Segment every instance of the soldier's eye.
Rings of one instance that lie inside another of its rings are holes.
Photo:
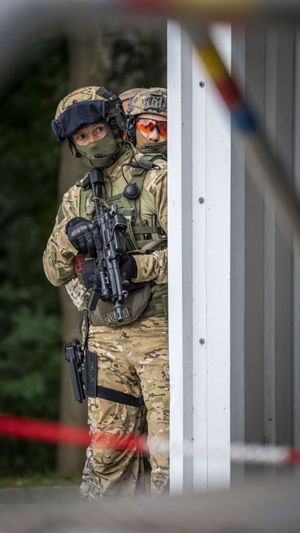
[[[104,125],[103,124],[99,124],[94,130],[93,133],[96,138],[100,139],[104,137],[106,133],[106,129]]]
[[[82,132],[74,135],[73,138],[74,142],[78,144],[84,144],[88,143],[88,136],[86,132]]]

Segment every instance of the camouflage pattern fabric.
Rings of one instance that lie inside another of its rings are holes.
[[[96,86],[86,86],[88,87],[83,87],[75,90],[70,93],[66,96],[60,101],[56,111],[55,118],[57,118],[68,108],[73,104],[90,100],[105,100],[103,96],[98,93],[100,87]]]
[[[128,116],[134,116],[146,113],[153,113],[161,115],[167,118],[167,91],[165,88],[157,87],[151,87],[140,91],[134,96],[133,96],[129,102],[128,109]]]
[[[98,430],[114,433],[143,433],[148,424],[148,441],[150,453],[152,493],[160,494],[168,488],[168,453],[155,451],[155,444],[158,438],[168,439],[169,399],[167,320],[163,317],[152,316],[123,327],[111,328],[100,326],[90,328],[89,337],[89,349],[98,353],[98,384],[139,397],[143,394],[146,407],[139,408],[109,401],[99,398],[88,398],[88,415],[91,434]],[[143,486],[143,459],[140,454],[131,451],[102,450],[92,444],[88,450],[81,489],[82,494],[92,499],[112,495],[124,495],[129,496],[137,493]],[[75,185],[65,194],[43,256],[43,263],[46,276],[53,285],[62,286],[71,282],[70,288],[78,307],[82,293],[78,284],[74,260],[78,252],[69,241],[65,232],[65,226],[70,219],[80,215],[80,194],[81,188]],[[166,162],[162,161],[157,169],[148,171],[144,181],[140,201],[141,218],[150,224],[154,213],[161,227],[167,232],[167,175]],[[137,263],[137,277],[132,281],[141,282],[153,281],[158,286],[167,284],[167,250],[156,250],[148,254],[134,255]],[[128,164],[134,157],[131,149],[128,148],[115,164],[104,170],[105,185],[109,197],[121,194],[127,181],[131,181],[132,169]],[[86,217],[93,220],[95,210],[92,199],[87,199]]]
[[[67,292],[72,302],[79,311],[85,310],[84,309],[86,290],[84,286],[80,281],[78,278],[73,278],[75,279],[70,280],[65,286]]]
[[[119,94],[119,98],[120,98],[122,102],[122,106],[125,113],[127,116],[128,111],[128,107],[131,99],[140,91],[143,89],[141,88],[131,88],[131,89],[124,91],[123,92]]]
[[[98,384],[138,397],[143,395],[146,408],[125,405],[98,398],[88,398],[89,425],[92,436],[96,431],[124,434],[133,433],[139,434],[145,432],[145,414],[148,430],[148,441],[151,469],[151,492],[159,495],[168,489],[168,453],[155,446],[161,440],[168,442],[169,400],[169,386],[167,320],[163,317],[153,317],[113,330],[107,327],[90,327],[88,348],[98,354]],[[143,457],[132,449],[123,451],[103,449],[92,442],[88,450],[81,488],[81,493],[94,499],[104,495],[133,495],[143,490]]]
[[[49,281],[56,286],[61,286],[76,277],[74,259],[77,254],[77,250],[71,244],[65,232],[65,226],[70,219],[79,215],[80,187],[75,185],[65,194],[57,215],[54,228],[48,241],[43,257],[44,271]],[[162,160],[160,164],[161,168],[157,170],[150,170],[145,177],[143,190],[141,196],[141,218],[151,225],[152,212],[156,213],[161,226],[167,233],[167,173],[166,162]],[[137,277],[132,281],[141,282],[152,280],[159,284],[167,282],[167,250],[159,250],[150,254],[134,255],[137,265]],[[132,160],[133,155],[129,147],[115,164],[104,170],[104,176],[107,181],[107,188],[110,196],[121,194],[126,183],[125,179],[119,180],[123,170],[125,178],[129,181],[131,177],[131,168],[125,165]],[[93,219],[93,211],[88,204],[87,209],[87,218]]]
[[[158,253],[154,251],[151,256],[147,254],[147,260],[145,263],[145,257],[135,256],[136,263],[138,264],[138,277],[141,272],[141,280],[154,280],[159,284],[167,283],[167,250],[163,250]],[[160,191],[159,203],[161,206],[161,214],[162,226],[166,231],[167,227],[167,210],[166,208],[167,200],[166,162],[164,158],[155,161],[158,165],[162,165],[162,172],[153,171],[149,171],[145,181],[145,185],[150,192],[155,191],[156,195]],[[84,310],[85,299],[86,291],[78,277],[74,278],[65,285],[66,290],[73,304],[80,310]],[[86,215],[89,219],[94,213],[94,205],[88,204],[86,208]],[[113,195],[120,193],[119,180],[113,180]],[[135,150],[135,159],[138,161],[145,158],[145,155]],[[145,213],[149,208],[149,200],[148,204],[143,207],[141,214],[144,221],[145,219]],[[130,178],[127,171],[123,170],[127,180]],[[135,279],[136,283],[140,278]],[[127,162],[126,154],[125,161]]]

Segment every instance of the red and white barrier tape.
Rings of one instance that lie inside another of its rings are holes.
[[[80,446],[88,446],[92,441],[93,446],[98,446],[102,448],[111,448],[123,451],[127,450],[139,453],[148,453],[147,434],[124,434],[96,431],[91,438],[89,431],[85,428],[75,426],[65,425],[50,421],[36,420],[4,414],[0,414],[0,436],[19,438],[29,440],[51,443],[61,443]],[[296,464],[300,463],[300,449],[281,446],[242,444],[233,443],[230,447],[231,462],[240,463],[267,464],[271,465]],[[182,449],[186,455],[206,456],[206,448],[197,448],[191,443],[185,443]],[[168,451],[168,444],[165,440],[157,438],[155,445],[156,450],[163,452]],[[227,453],[218,448],[209,450],[211,456],[220,459]]]

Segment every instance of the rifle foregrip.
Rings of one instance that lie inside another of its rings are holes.
[[[94,289],[93,289],[90,295],[89,300],[87,305],[87,309],[90,311],[94,311],[96,307],[97,303],[100,297],[99,293],[100,292]]]

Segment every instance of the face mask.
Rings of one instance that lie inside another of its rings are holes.
[[[83,160],[88,167],[93,168],[104,168],[110,166],[118,157],[120,153],[120,147],[111,133],[109,132],[104,139],[90,143],[86,146],[82,146],[75,143],[76,149],[81,155]]]
[[[148,142],[146,145],[145,138],[142,134],[142,133],[137,130],[136,131],[136,145],[138,150],[142,153],[158,153],[165,154],[167,151],[167,140],[157,143],[152,142]]]

